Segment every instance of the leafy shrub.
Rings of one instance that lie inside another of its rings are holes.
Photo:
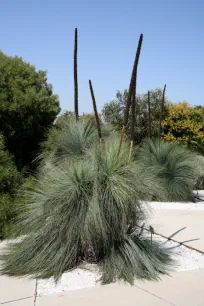
[[[204,110],[202,107],[194,107],[185,102],[181,103],[175,104],[169,104],[167,109],[167,113],[165,117],[163,122],[164,128],[164,133],[163,138],[164,140],[180,144],[191,149],[200,152],[202,155],[204,152]]]

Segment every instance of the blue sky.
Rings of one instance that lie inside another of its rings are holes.
[[[78,27],[79,37],[78,66],[79,84],[79,106],[80,112],[92,112],[91,98],[88,85],[88,79],[92,80],[99,111],[105,102],[107,102],[114,98],[117,90],[123,90],[128,87],[132,67],[138,40],[140,33],[144,33],[144,39],[139,66],[137,91],[144,94],[149,89],[153,89],[167,84],[167,97],[174,102],[185,100],[194,105],[203,105],[204,63],[204,0],[189,1],[177,0],[166,1],[152,0],[100,1],[86,0],[82,1],[56,0],[8,0],[1,1],[0,18],[0,48],[5,54],[21,56],[25,60],[35,65],[36,69],[48,70],[48,80],[53,86],[54,92],[59,95],[62,110],[73,110],[73,51],[74,27]]]

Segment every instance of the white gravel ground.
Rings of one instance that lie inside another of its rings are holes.
[[[99,270],[98,272],[97,266],[93,265],[92,264],[91,268],[89,264],[90,271],[84,268],[78,268],[70,272],[64,273],[62,277],[56,285],[53,279],[54,278],[51,278],[47,280],[38,280],[37,285],[37,296],[48,295],[48,294],[59,293],[66,291],[81,289],[95,286],[100,277]]]
[[[177,202],[149,202],[147,203],[151,208],[156,209],[162,209],[185,210],[204,210],[204,202],[198,202],[194,203],[190,202],[183,203]]]
[[[66,291],[80,289],[95,286],[100,278],[100,274],[98,270],[96,265],[87,265],[87,266],[76,269],[70,272],[64,273],[60,281],[55,285],[53,278],[46,280],[38,280],[37,295],[39,296],[51,294],[56,293],[60,293]],[[170,249],[172,253],[172,257],[176,260],[176,264],[175,271],[179,272],[182,271],[193,270],[197,269],[204,268],[204,255],[180,245],[171,241],[168,241],[158,236],[154,235],[152,239],[158,239],[163,247]]]
[[[46,280],[38,280],[37,296],[39,296],[62,292],[66,291],[79,289],[96,286],[99,283],[100,275],[99,271],[96,265],[87,265],[86,268],[82,267],[74,270],[70,272],[64,273],[60,281],[55,285],[53,278]],[[158,239],[165,248],[171,248],[172,256],[175,260],[176,264],[175,269],[176,272],[184,271],[193,270],[204,268],[204,255],[197,252],[189,249],[174,242],[165,240],[165,239],[155,235],[154,234],[153,239]],[[154,209],[194,210],[204,210],[204,202],[190,203],[192,202],[184,203],[177,202],[172,203],[168,202],[150,202],[145,204]]]

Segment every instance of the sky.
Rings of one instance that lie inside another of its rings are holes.
[[[153,89],[162,87],[167,84],[166,94],[168,99],[174,102],[187,101],[193,105],[203,105],[204,63],[204,0],[189,1],[177,0],[144,0],[140,1],[134,0],[119,1],[111,0],[95,1],[89,0],[74,1],[66,0],[2,0],[0,12],[0,50],[6,54],[12,56],[18,55],[35,66],[37,70],[47,70],[48,82],[53,85],[53,92],[59,95],[61,110],[73,110],[74,100],[73,63],[74,29],[78,27],[78,71],[79,93],[79,112],[92,112],[92,103],[87,80],[92,79],[95,96],[99,111],[102,106],[114,98],[118,89],[122,91],[128,87],[138,41],[140,34],[143,33],[144,37],[138,70],[137,92],[141,94]]]

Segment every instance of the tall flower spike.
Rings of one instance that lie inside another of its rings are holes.
[[[134,135],[135,119],[135,112],[136,106],[135,108],[136,102],[136,82],[134,87],[133,85],[132,96],[132,100],[131,117],[131,134],[130,141],[131,139],[130,148],[129,157],[129,161],[131,160],[132,152],[134,140]]]
[[[137,50],[133,67],[132,72],[129,88],[128,96],[127,99],[126,106],[124,114],[124,118],[123,127],[121,132],[120,145],[119,143],[118,156],[119,156],[123,139],[125,133],[125,129],[128,121],[129,116],[129,112],[131,101],[132,96],[134,88],[135,86],[135,95],[136,93],[136,88],[137,74],[137,70],[140,54],[143,38],[143,34],[141,34],[139,40]]]
[[[75,113],[76,119],[77,121],[79,117],[78,106],[78,84],[77,67],[77,57],[78,41],[78,33],[77,28],[75,28],[75,32],[74,49],[74,101]]]
[[[97,128],[99,137],[100,144],[101,150],[102,148],[102,136],[100,122],[98,114],[96,102],[94,93],[91,80],[89,80],[89,85],[92,98],[93,105],[95,116]]]
[[[158,129],[158,139],[160,143],[161,135],[161,129],[162,121],[163,113],[165,98],[166,85],[165,83],[163,91],[161,104],[160,111],[160,117]]]
[[[150,91],[148,91],[148,137],[150,140],[152,136],[151,127],[151,114],[150,99]]]

